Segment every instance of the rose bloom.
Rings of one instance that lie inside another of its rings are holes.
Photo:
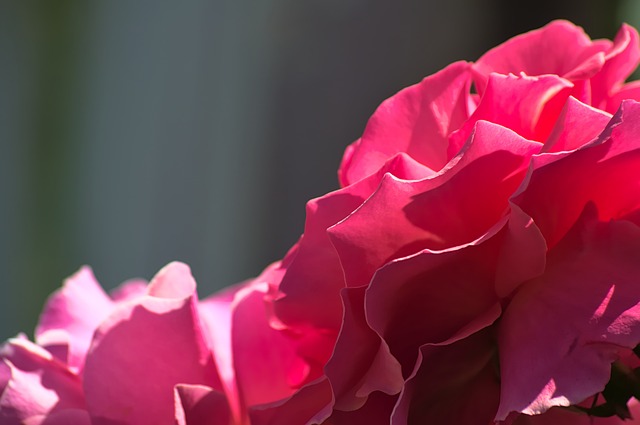
[[[589,39],[579,27],[558,20],[540,29],[514,38],[484,54],[476,63],[457,62],[383,102],[368,122],[362,137],[347,148],[339,170],[341,189],[308,202],[304,234],[283,260],[267,268],[260,276],[198,301],[195,282],[185,264],[171,263],[149,282],[129,281],[108,296],[87,267],[80,270],[47,302],[32,342],[22,335],[7,342],[0,352],[0,424],[186,425],[351,424],[594,424],[640,423],[638,358],[633,351],[640,343],[640,108],[640,85],[624,82],[640,61],[638,32],[625,24],[613,41]]]

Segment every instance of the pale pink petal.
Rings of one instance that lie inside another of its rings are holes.
[[[146,425],[174,424],[174,386],[181,383],[187,384],[220,385],[211,355],[203,338],[197,310],[195,292],[187,292],[193,285],[192,278],[186,267],[175,262],[162,270],[150,285],[150,295],[138,299],[137,303],[123,304],[99,327],[87,357],[84,372],[84,389],[93,425],[105,425],[120,421],[127,424]]]
[[[593,223],[591,216],[594,212],[586,211],[581,221],[564,240],[550,253],[545,274],[523,285],[510,304],[502,318],[499,341],[502,383],[501,403],[497,419],[504,419],[510,412],[541,413],[553,406],[565,406],[579,402],[603,389],[609,379],[611,362],[615,360],[621,347],[634,348],[640,341],[640,306],[637,295],[637,285],[640,272],[640,227],[628,222]]]
[[[508,213],[510,198],[526,174],[531,156],[539,151],[541,145],[524,139],[508,129],[485,121],[479,121],[472,136],[460,157],[439,174],[419,181],[402,180],[390,175],[385,176],[376,192],[356,211],[347,218],[329,229],[329,234],[341,261],[347,286],[353,287],[367,284],[377,269],[392,259],[412,254],[423,249],[440,250],[467,243],[478,238]],[[464,218],[473,210],[473,219]]]
[[[232,304],[237,293],[251,283],[247,282],[227,288],[211,296],[199,303],[198,308],[199,315],[202,323],[204,336],[209,348],[213,355],[218,373],[221,381],[220,386],[216,388],[221,390],[227,397],[233,417],[239,419],[242,415],[241,403],[239,398],[235,373],[231,340],[232,318]]]
[[[0,422],[4,425],[20,424],[32,417],[44,419],[47,415],[68,409],[77,409],[84,410],[85,406],[81,380],[77,375],[69,371],[63,363],[56,359],[46,350],[24,339],[11,339],[0,348],[0,388],[4,387],[0,393]]]
[[[592,42],[582,29],[567,21],[554,21],[542,28],[519,35],[490,50],[481,57],[473,66],[475,80],[479,93],[483,94],[489,74],[494,71],[503,74],[523,72],[528,75],[537,76],[547,74],[553,74],[573,80],[578,80],[588,78],[600,71],[604,62],[604,53],[610,46],[610,42],[602,41]]]
[[[305,386],[295,393],[290,398],[276,402],[250,408],[249,414],[252,425],[278,425],[291,424],[310,425],[322,423],[331,413],[332,395],[331,388],[327,379],[322,378]]]
[[[628,99],[622,105],[619,111],[612,119],[607,127],[597,139],[575,152],[541,154],[533,158],[532,174],[520,194],[514,198],[514,203],[518,204],[526,214],[530,215],[543,234],[551,249],[574,224],[588,203],[593,203],[597,208],[600,219],[605,220],[620,218],[640,208],[640,199],[637,195],[637,191],[640,187],[640,175],[637,171],[640,166],[640,123],[640,103]]]
[[[308,202],[305,230],[296,250],[284,261],[290,261],[279,288],[281,295],[276,301],[274,308],[278,318],[290,326],[309,326],[338,331],[342,317],[342,309],[339,291],[345,285],[342,266],[327,233],[328,228],[346,217],[362,204],[375,190],[387,172],[402,179],[416,179],[431,176],[433,172],[404,154],[397,154],[387,160],[376,173],[352,185]]]
[[[501,125],[514,131],[526,139],[544,142],[549,135],[573,87],[569,81],[554,75],[548,75],[533,77],[522,75],[518,76],[512,75],[490,74],[485,93],[473,115],[468,119],[460,129],[451,134],[449,141],[448,154],[449,158],[453,158],[466,142],[472,132],[477,121],[484,120]]]
[[[392,395],[399,393],[403,385],[403,380],[400,364],[390,353],[388,348],[380,336],[371,329],[365,320],[364,301],[366,286],[357,288],[343,288],[342,295],[345,310],[343,324],[332,357],[325,367],[325,373],[331,383],[335,398],[335,409],[350,411],[359,409],[364,405],[371,393],[379,391]]]
[[[65,280],[63,287],[51,295],[41,315],[35,334],[36,342],[40,345],[56,353],[62,353],[61,360],[67,362],[69,366],[75,370],[81,369],[94,332],[99,325],[113,310],[114,304],[97,282],[90,268],[85,266],[72,276]]]
[[[141,279],[132,279],[124,282],[112,291],[110,292],[110,296],[115,303],[126,302],[147,294],[147,289],[148,281]]]
[[[147,294],[154,297],[171,299],[176,298],[187,298],[192,296],[196,290],[196,284],[195,280],[191,274],[190,268],[186,264],[178,262],[172,262],[165,266],[156,274],[147,287]]]
[[[570,96],[559,117],[551,134],[545,144],[542,152],[549,152],[570,151],[578,148],[595,139],[604,129],[611,119],[612,116],[608,113],[589,106]]]
[[[442,168],[447,162],[448,135],[462,124],[467,117],[467,100],[470,81],[469,64],[465,62],[456,62],[437,73],[426,78],[422,82],[401,91],[381,104],[370,119],[361,138],[346,153],[339,173],[342,185],[346,186],[354,183],[377,171],[388,159],[397,153],[404,152],[419,162],[436,171]]]
[[[226,398],[223,394],[207,386],[201,385],[192,385],[182,384],[176,386],[174,390],[175,401],[176,421],[177,425],[230,425],[232,417]]]
[[[496,413],[499,401],[500,387],[496,369],[495,348],[490,328],[449,345],[441,346],[426,345],[421,348],[415,368],[406,383],[392,417],[391,425],[424,424],[453,425],[490,425]]]

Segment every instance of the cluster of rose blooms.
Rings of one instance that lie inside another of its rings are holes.
[[[149,282],[129,281],[108,296],[86,266],[76,273],[47,301],[32,342],[24,335],[7,341],[0,350],[0,424],[39,425],[258,425],[437,424],[474,425],[617,424],[635,416],[640,424],[640,360],[633,350],[640,342],[640,102],[640,84],[625,82],[640,60],[640,41],[634,28],[624,25],[613,40],[591,40],[579,27],[559,20],[494,48],[474,63],[458,62],[385,100],[370,119],[362,137],[347,148],[339,170],[340,189],[308,202],[304,234],[282,260],[268,267],[260,276],[199,301],[194,280],[185,264],[170,263]]]

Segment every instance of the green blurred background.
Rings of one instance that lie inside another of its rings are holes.
[[[544,25],[554,18],[567,18],[582,26],[594,38],[613,37],[622,21],[640,25],[640,2],[546,0],[527,3],[504,0],[394,1],[365,0],[155,1],[0,1],[0,341],[23,330],[31,335],[45,298],[83,264],[90,264],[106,289],[132,277],[149,278],[167,262],[178,259],[189,263],[198,281],[200,296],[259,273],[265,265],[282,257],[303,231],[305,201],[338,187],[335,175],[343,149],[360,135],[369,115],[385,97],[458,59],[474,60],[489,48],[515,34]]]

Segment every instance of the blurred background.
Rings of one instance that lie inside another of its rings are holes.
[[[99,281],[108,289],[131,277],[149,278],[167,262],[178,259],[191,265],[201,298],[222,287],[258,274],[267,264],[281,258],[303,231],[305,201],[337,188],[336,172],[344,148],[361,134],[368,118],[383,99],[458,59],[475,60],[488,49],[514,35],[541,26],[556,18],[566,18],[582,26],[594,38],[613,38],[621,22],[640,24],[640,1],[542,0],[527,3],[508,0],[304,0],[81,1],[0,1],[0,341],[23,331],[31,335],[45,298],[84,263],[92,266]]]

